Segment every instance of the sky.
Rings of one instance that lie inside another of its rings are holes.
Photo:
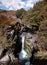
[[[28,9],[33,8],[34,4],[39,1],[41,0],[0,0],[0,9],[7,10],[17,10],[23,8],[26,10],[30,10]]]

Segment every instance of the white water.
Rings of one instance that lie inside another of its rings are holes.
[[[19,59],[22,60],[26,59],[29,60],[27,58],[29,57],[24,49],[24,48],[25,36],[24,35],[20,36],[22,37],[22,49],[20,53],[19,54]]]
[[[26,36],[22,35],[22,49],[24,49],[24,43],[25,37]]]
[[[27,58],[27,54],[23,48],[19,54],[19,59],[22,60],[26,59]]]
[[[19,59],[23,62],[25,59],[26,61],[24,65],[30,65],[30,58],[24,49],[24,47],[25,37],[26,36],[22,35],[22,49],[20,53],[19,54]]]

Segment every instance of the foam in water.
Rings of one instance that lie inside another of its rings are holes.
[[[20,53],[19,54],[19,59],[22,60],[27,59],[28,60],[30,58],[27,53],[24,49],[24,43],[25,37],[26,36],[22,35],[22,49]]]
[[[25,36],[22,35],[22,49],[24,49],[24,44]]]

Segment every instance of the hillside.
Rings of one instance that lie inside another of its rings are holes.
[[[15,23],[17,19],[16,15],[14,14],[17,12],[13,11],[10,11],[0,10],[0,25],[6,26],[4,25],[8,24],[7,25],[14,22]]]
[[[33,8],[32,8],[28,11],[27,12],[25,16],[24,15],[23,20],[28,26],[28,22],[30,26],[33,24],[41,24],[41,22],[47,19],[47,2],[41,1],[43,2],[36,3]]]
[[[12,44],[11,43],[8,43],[5,33],[6,32],[6,27],[7,27],[7,25],[10,25],[10,24],[14,25],[17,21],[20,22],[26,25],[26,26],[29,26],[31,29],[35,30],[35,27],[34,28],[32,28],[33,25],[38,26],[39,27],[39,30],[37,30],[37,32],[35,31],[35,33],[33,33],[33,35],[32,35],[31,39],[33,38],[33,41],[34,41],[34,37],[37,36],[37,43],[34,42],[30,42],[31,40],[30,41],[26,40],[27,44],[29,44],[29,42],[31,43],[31,46],[26,45],[26,43],[25,43],[25,49],[28,51],[29,48],[29,52],[31,52],[31,50],[34,44],[34,46],[38,43],[38,46],[39,46],[39,50],[41,50],[36,54],[35,58],[37,57],[37,58],[41,59],[40,62],[42,59],[47,59],[47,0],[44,0],[35,4],[33,8],[31,8],[30,10],[26,11],[23,8],[19,10],[16,11],[5,11],[5,10],[0,10],[0,48],[2,48],[2,47],[4,48]],[[43,65],[45,65],[45,64],[43,64],[43,61],[42,62]],[[36,60],[34,62],[36,62]],[[39,63],[38,65],[40,65]],[[29,36],[31,36],[29,35]],[[21,25],[22,26],[22,25]],[[16,27],[17,28],[17,27]],[[27,35],[26,35],[27,36]],[[30,54],[30,53],[29,53]],[[31,54],[32,55],[32,54]],[[37,64],[36,64],[37,65]],[[47,64],[46,65],[47,65]]]
[[[39,2],[35,4],[33,8],[32,8],[28,11],[27,12],[25,16],[24,16],[22,20],[25,24],[30,26],[31,27],[33,25],[38,25],[39,27],[39,29],[37,33],[39,36],[39,43],[41,44],[42,43],[43,45],[43,42],[45,46],[45,43],[47,47],[47,1],[45,0],[40,2]]]
[[[24,9],[20,9],[21,10],[14,11],[12,10],[8,11],[4,10],[0,10],[0,25],[6,26],[4,25],[8,24],[6,25],[11,24],[17,23],[16,22],[19,17],[21,20],[26,12]]]

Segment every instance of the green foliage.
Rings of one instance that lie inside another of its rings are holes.
[[[34,26],[34,24],[37,25],[39,24],[40,26],[41,21],[43,21],[47,19],[47,14],[46,16],[47,12],[47,6],[46,2],[42,1],[37,3],[36,3],[33,8],[32,8],[28,11],[27,12],[25,16],[23,17],[23,21],[26,25],[30,25],[29,26],[33,24]]]
[[[16,11],[16,14],[17,18],[21,18],[21,20],[26,12],[23,8],[21,9]]]

